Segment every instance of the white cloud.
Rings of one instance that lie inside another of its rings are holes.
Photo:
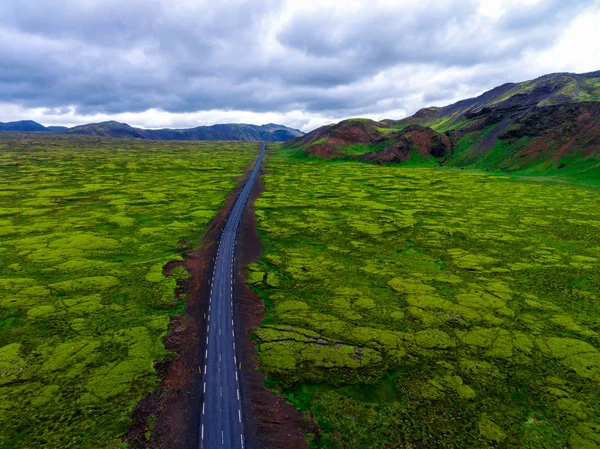
[[[600,70],[600,11],[596,11],[577,18],[562,32],[558,42],[553,48],[538,54],[532,54],[531,58],[536,61],[542,71],[567,71],[583,73]]]

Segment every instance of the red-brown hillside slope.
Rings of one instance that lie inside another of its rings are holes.
[[[448,137],[438,133],[431,128],[418,125],[409,126],[403,129],[366,119],[349,119],[334,125],[325,126],[303,136],[289,141],[285,144],[289,147],[300,149],[305,156],[315,156],[327,159],[344,157],[349,158],[359,158],[359,160],[383,163],[407,161],[413,154],[428,158],[441,158],[447,154],[451,145]]]
[[[584,74],[561,73],[548,75],[526,82],[505,84],[480,95],[448,106],[424,108],[412,116],[399,120],[384,120],[380,122],[349,120],[313,131],[299,139],[288,141],[289,147],[302,149],[304,154],[325,157],[356,157],[364,161],[383,163],[403,162],[412,159],[425,163],[438,163],[442,165],[543,173],[558,170],[583,177],[600,179],[600,71]]]

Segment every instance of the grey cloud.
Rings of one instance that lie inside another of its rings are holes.
[[[280,41],[285,45],[316,57],[339,55],[355,58],[376,68],[383,68],[400,63],[435,63],[447,66],[469,66],[499,59],[508,59],[518,56],[524,49],[549,47],[553,43],[564,24],[581,12],[585,6],[590,6],[590,0],[546,0],[534,5],[513,7],[499,22],[483,21],[477,16],[478,2],[471,0],[438,2],[424,1],[413,7],[388,6],[381,10],[364,9],[357,18],[352,18],[346,21],[336,12],[322,14],[316,17],[308,12],[295,17],[288,27],[279,34]]]
[[[546,48],[554,42],[559,30],[586,8],[597,7],[597,1],[570,1],[546,0],[529,7],[513,8],[498,22],[486,22],[477,15],[478,1],[413,2],[402,7],[366,7],[355,13],[323,8],[320,14],[296,12],[277,34],[277,42],[267,42],[265,31],[271,20],[280,16],[286,5],[282,1],[186,2],[159,0],[91,0],[84,2],[72,0],[5,0],[0,5],[0,100],[28,107],[42,107],[60,110],[72,104],[79,114],[137,112],[156,107],[171,112],[188,112],[217,109],[283,112],[295,110],[339,116],[375,112],[379,101],[392,99],[393,108],[403,109],[411,105],[415,96],[426,102],[440,102],[452,97],[458,82],[452,78],[447,86],[408,86],[402,81],[370,82],[379,74],[396,68],[442,70],[454,67],[465,69],[479,67],[487,75],[468,79],[474,91],[495,81],[505,81],[501,66],[508,66],[526,50]]]

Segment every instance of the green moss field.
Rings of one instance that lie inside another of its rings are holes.
[[[179,243],[184,238],[196,243],[242,174],[258,154],[258,143],[221,143],[144,142],[27,135],[1,138],[0,152],[0,448],[120,448],[125,444],[120,439],[129,426],[131,412],[136,403],[155,388],[158,381],[153,362],[168,357],[162,342],[171,316],[183,310],[184,295],[175,295],[177,279],[185,278],[185,270],[179,269],[166,278],[162,269],[168,261],[180,260]]]
[[[273,152],[266,166],[265,191],[255,204],[259,231],[265,251],[259,262],[250,266],[249,282],[267,305],[264,321],[255,335],[267,384],[287,397],[299,410],[312,413],[321,431],[309,438],[313,448],[551,448],[592,449],[600,447],[600,193],[597,186],[545,179],[527,179],[466,170],[374,165],[348,161],[322,161],[289,156],[285,150]]]

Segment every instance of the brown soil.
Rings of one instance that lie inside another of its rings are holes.
[[[161,381],[157,390],[139,402],[133,412],[133,422],[124,438],[133,449],[185,449],[198,447],[202,396],[200,368],[203,364],[205,333],[205,320],[210,290],[208,282],[218,247],[218,242],[227,217],[250,172],[250,166],[237,186],[226,198],[225,204],[210,225],[202,240],[203,244],[199,249],[188,248],[183,261],[165,267],[166,273],[182,263],[190,274],[190,278],[185,287],[187,299],[183,314],[172,317],[165,341],[165,348],[174,354],[171,358],[155,363],[157,374]],[[303,435],[313,430],[314,425],[293,407],[265,388],[256,355],[256,349],[250,336],[262,321],[263,303],[244,281],[246,264],[257,260],[262,250],[256,229],[253,204],[254,200],[264,190],[260,178],[255,186],[238,234],[241,245],[236,246],[236,258],[237,276],[234,282],[241,300],[236,303],[237,344],[242,349],[240,357],[242,363],[241,382],[245,432],[249,449],[308,448]],[[189,245],[184,240],[181,245]]]

